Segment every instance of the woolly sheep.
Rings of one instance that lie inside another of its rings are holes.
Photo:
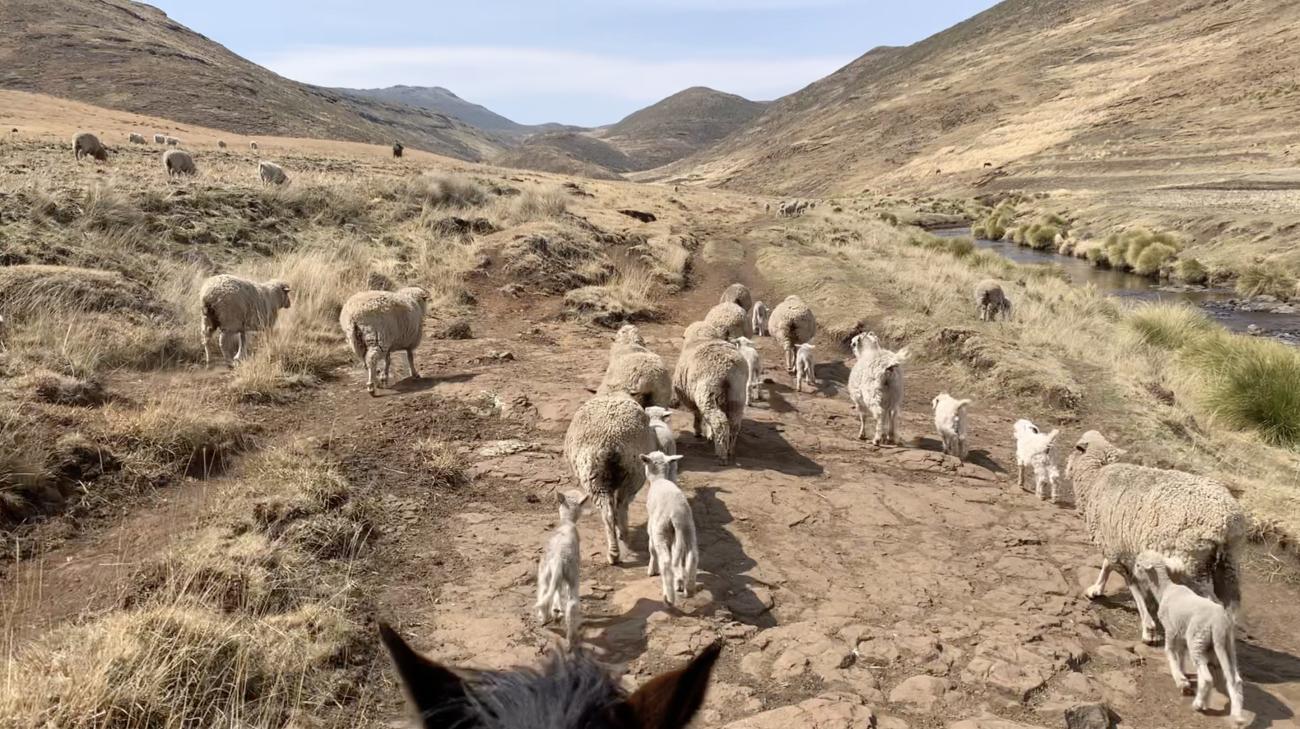
[[[179,139],[169,136],[166,139],[166,144],[169,146],[179,146]]]
[[[671,375],[660,355],[647,351],[631,351],[611,359],[596,394],[605,395],[621,392],[628,394],[641,406],[667,406],[671,400]]]
[[[162,158],[163,163],[169,177],[183,175],[193,175],[197,174],[197,168],[192,156],[187,152],[179,150],[167,150],[164,154]]]
[[[747,370],[746,406],[750,405],[753,400],[759,399],[760,394],[759,387],[761,383],[761,360],[759,352],[751,340],[745,337],[739,337],[731,340],[736,346],[746,364]]]
[[[879,338],[872,332],[866,332],[853,336],[850,341],[850,346],[855,357],[862,358],[865,352],[879,349]]]
[[[943,445],[943,452],[964,460],[967,452],[968,415],[966,409],[971,403],[970,399],[957,399],[945,392],[938,395],[932,400],[935,425]]]
[[[1090,430],[1081,437],[1067,463],[1067,475],[1073,483],[1075,497],[1093,542],[1099,546],[1103,559],[1099,578],[1084,594],[1089,598],[1100,597],[1112,569],[1119,568],[1127,580],[1142,622],[1142,639],[1149,643],[1157,640],[1157,625],[1149,613],[1146,591],[1131,578],[1134,561],[1141,552],[1151,550],[1165,559],[1176,576],[1186,575],[1198,585],[1208,589],[1230,610],[1235,610],[1241,600],[1237,559],[1249,525],[1245,513],[1223,484],[1208,478],[1182,472],[1117,463],[1124,451],[1110,444],[1099,432]]]
[[[404,146],[399,142],[395,142],[392,146],[392,153],[394,158],[401,158],[403,154]]]
[[[718,328],[715,323],[703,321],[697,321],[688,326],[684,332],[684,347],[691,344],[703,341],[718,340],[722,340],[726,338],[726,332]]]
[[[743,336],[747,334],[745,309],[735,303],[725,302],[716,305],[710,309],[703,321],[721,333],[721,338],[730,338]]]
[[[661,587],[664,601],[674,606],[678,595],[689,597],[695,590],[699,554],[693,514],[687,498],[670,476],[682,456],[669,455],[657,451],[640,456],[645,469],[645,476],[649,484],[647,499],[647,531],[649,547],[648,577],[662,572]]]
[[[628,533],[628,509],[644,483],[644,471],[638,457],[655,449],[655,440],[646,411],[628,396],[617,394],[594,396],[577,410],[566,432],[564,443],[564,456],[581,490],[590,496],[600,512],[605,529],[609,564],[618,564]]]
[[[158,144],[165,144],[166,140],[166,135],[154,133],[153,137],[153,141]]]
[[[881,348],[872,335],[859,339],[854,339],[862,352],[851,371],[849,379],[849,395],[857,409],[860,422],[859,439],[866,439],[866,419],[869,412],[875,420],[875,433],[872,439],[874,446],[883,443],[898,444],[897,422],[903,396],[903,375],[902,366],[909,354],[906,347],[895,352]]]
[[[999,282],[992,279],[985,279],[978,283],[975,290],[975,298],[980,321],[994,321],[1000,312],[1005,320],[1011,316],[1011,302],[1006,296]]]
[[[130,133],[128,137],[129,143],[136,144],[148,144],[144,136],[138,133]]]
[[[289,180],[282,167],[277,164],[265,160],[259,161],[258,170],[259,178],[263,184],[268,184],[281,185],[286,184]]]
[[[764,302],[758,301],[753,305],[751,315],[751,329],[754,336],[768,336],[768,325],[769,311]]]
[[[798,345],[811,341],[816,334],[817,324],[813,311],[797,296],[791,295],[773,309],[768,324],[769,334],[775,338],[785,352],[785,365],[787,372],[793,373],[795,361],[795,349]]]
[[[1210,665],[1212,659],[1217,659],[1229,697],[1231,718],[1238,726],[1243,725],[1243,686],[1235,649],[1235,627],[1233,618],[1223,606],[1172,580],[1168,563],[1159,553],[1146,550],[1138,555],[1135,565],[1135,579],[1157,599],[1159,620],[1165,631],[1165,652],[1170,672],[1177,688],[1184,694],[1190,693],[1190,683],[1182,669],[1189,657],[1197,672],[1197,685],[1192,708],[1197,711],[1205,711],[1214,680]]]
[[[249,145],[251,150],[256,151],[259,149],[258,143],[255,141],[250,141]]]
[[[259,283],[228,274],[219,274],[204,280],[200,290],[201,330],[205,359],[205,367],[210,366],[210,340],[213,332],[220,330],[219,344],[225,363],[229,366],[234,361],[241,361],[248,356],[247,335],[252,332],[273,328],[281,308],[290,308],[290,286],[283,281],[274,279]],[[237,341],[237,351],[232,354],[231,348]]]
[[[807,382],[815,388],[817,384],[815,373],[815,365],[812,352],[816,347],[808,342],[799,345],[796,351],[795,376],[795,388],[797,392],[802,392],[803,383]]]
[[[90,157],[100,162],[106,162],[110,151],[103,145],[95,134],[83,131],[76,134],[73,139],[74,156],[78,161],[84,156]]]
[[[611,363],[616,357],[629,352],[648,352],[644,338],[640,333],[639,328],[632,324],[624,324],[616,334],[610,350],[610,359]]]
[[[383,291],[366,291],[355,294],[346,301],[339,316],[340,326],[355,356],[365,365],[367,372],[367,390],[373,396],[376,390],[375,377],[380,374],[380,386],[388,387],[392,350],[405,351],[411,378],[420,379],[414,360],[414,352],[421,342],[424,321],[429,293],[420,287],[406,287],[395,292]],[[378,371],[382,359],[383,372]]]
[[[1018,468],[1018,485],[1024,491],[1026,469],[1032,469],[1035,481],[1035,492],[1039,499],[1049,499],[1054,503],[1059,501],[1058,483],[1059,471],[1054,458],[1053,444],[1059,433],[1057,429],[1045,434],[1029,420],[1021,419],[1016,422],[1013,427],[1016,444],[1016,456]]]
[[[750,291],[745,285],[738,283],[734,283],[725,289],[720,299],[720,303],[732,303],[738,305],[742,310],[742,312],[748,312],[752,305],[752,296]]]
[[[220,149],[226,149],[227,147],[227,143],[223,140],[218,140],[217,145]]]
[[[735,346],[726,341],[710,339],[686,344],[679,356],[673,376],[673,389],[676,400],[692,412],[695,436],[712,438],[719,463],[726,465],[733,462],[747,397],[748,381],[748,366]]]
[[[580,538],[577,524],[589,496],[576,491],[556,492],[560,523],[548,542],[538,567],[537,584],[537,599],[534,607],[539,624],[544,625],[557,618],[564,617],[568,645],[575,646],[581,625],[580,594]]]

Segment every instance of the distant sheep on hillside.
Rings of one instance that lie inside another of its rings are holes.
[[[148,144],[144,136],[140,134],[136,133],[130,133],[128,139],[130,143],[135,144]]]
[[[401,158],[403,154],[404,146],[399,142],[395,142],[392,146],[392,153],[394,158]]]
[[[78,161],[84,156],[89,156],[100,162],[107,162],[109,150],[102,144],[97,136],[89,132],[79,132],[73,137],[74,156]]]
[[[166,136],[162,134],[157,134],[157,133],[153,135],[153,141],[157,144],[165,144],[166,140]]]
[[[169,177],[183,175],[187,175],[191,176],[197,174],[197,168],[191,155],[187,152],[179,150],[167,150],[163,156],[163,163]]]
[[[276,164],[265,160],[259,162],[259,167],[258,169],[260,181],[264,184],[285,185],[289,180],[282,167]]]

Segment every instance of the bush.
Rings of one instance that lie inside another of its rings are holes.
[[[1174,351],[1201,340],[1216,331],[1214,323],[1201,311],[1189,306],[1172,304],[1148,304],[1135,309],[1124,321],[1125,326],[1134,332],[1142,343],[1162,349]]]
[[[1294,447],[1300,442],[1300,351],[1272,340],[1244,337],[1225,333],[1203,338],[1184,350],[1186,361],[1194,367],[1201,379],[1200,402],[1211,414],[1231,427],[1256,430],[1267,443]]]
[[[1145,247],[1133,262],[1133,272],[1143,275],[1154,275],[1159,273],[1164,263],[1175,255],[1175,249],[1167,244],[1156,242]]]
[[[1049,224],[1040,224],[1036,223],[1029,228],[1025,235],[1024,245],[1037,250],[1046,250],[1055,246],[1055,238],[1060,233],[1060,229],[1053,225]]]
[[[1257,265],[1249,267],[1238,276],[1235,287],[1238,294],[1249,297],[1264,295],[1270,295],[1285,299],[1294,295],[1296,291],[1296,279],[1289,274],[1274,267]]]
[[[1174,269],[1174,277],[1183,283],[1200,285],[1205,283],[1208,279],[1208,270],[1197,259],[1190,257],[1185,258],[1180,258],[1176,263]]]

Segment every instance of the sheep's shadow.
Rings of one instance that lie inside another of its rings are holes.
[[[1295,683],[1300,680],[1300,658],[1288,653],[1268,648],[1258,644],[1238,639],[1236,643],[1242,677],[1248,681],[1259,684]]]
[[[1243,705],[1255,715],[1245,729],[1266,729],[1273,726],[1277,722],[1287,722],[1295,716],[1294,710],[1286,703],[1279,699],[1250,680],[1246,680],[1243,689]],[[1221,715],[1226,714],[1226,709],[1208,713]]]
[[[428,391],[440,384],[465,382],[475,378],[478,373],[458,373],[450,375],[414,378],[409,376],[401,380],[391,384],[388,390],[395,395],[407,394]]]
[[[609,663],[627,663],[643,655],[648,647],[647,624],[650,616],[663,609],[663,604],[658,601],[641,597],[628,611],[620,615],[590,616],[584,619],[584,627],[594,627],[600,631],[596,638],[585,641],[587,645],[593,648],[602,661]]]
[[[835,386],[835,390],[847,387],[851,369],[845,360],[838,360],[829,362],[823,362],[815,367],[815,374],[819,382],[830,383]]]
[[[744,421],[737,443],[735,465],[722,466],[718,463],[712,440],[698,438],[683,431],[677,436],[678,452],[690,459],[683,462],[683,470],[706,472],[717,472],[738,469],[745,470],[773,470],[787,475],[802,476],[819,476],[825,471],[821,465],[800,453],[784,436],[779,429],[783,424],[775,422]]]
[[[757,562],[746,554],[740,540],[725,526],[734,522],[734,518],[720,494],[727,493],[718,487],[703,487],[693,490],[692,506],[700,552],[700,570],[714,576],[708,579],[716,601],[699,612],[711,614],[725,608],[734,620],[763,629],[774,627],[778,622],[752,587],[761,583],[745,573],[757,566]]]
[[[997,474],[1006,475],[1007,471],[996,461],[992,459],[991,455],[986,449],[972,449],[967,452],[963,462],[972,465],[978,466]],[[916,449],[942,453],[943,449],[942,441],[933,437],[921,435],[907,441],[908,446]]]

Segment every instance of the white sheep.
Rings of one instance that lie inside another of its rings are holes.
[[[581,627],[580,590],[580,537],[577,525],[589,496],[576,491],[556,492],[560,522],[547,544],[538,566],[537,585],[537,599],[534,607],[539,624],[544,625],[563,616],[566,629],[566,639],[571,647],[575,645]]]
[[[145,138],[142,134],[136,133],[129,133],[128,139],[130,143],[135,144],[148,144]]]
[[[1142,639],[1149,644],[1157,640],[1158,626],[1149,611],[1146,591],[1132,578],[1134,559],[1147,549],[1161,555],[1177,576],[1185,575],[1201,588],[1209,589],[1231,611],[1241,603],[1238,558],[1250,520],[1223,484],[1205,477],[1172,470],[1150,468],[1117,462],[1124,451],[1110,444],[1098,431],[1089,431],[1081,437],[1067,463],[1066,471],[1093,542],[1100,548],[1104,560],[1097,581],[1083,593],[1089,598],[1101,596],[1111,570],[1117,568],[1125,575],[1142,622]]]
[[[943,445],[943,452],[964,460],[967,454],[968,415],[966,408],[972,403],[970,399],[957,399],[946,393],[941,393],[932,400],[935,425]]]
[[[859,439],[866,439],[866,419],[869,412],[875,420],[875,433],[871,442],[876,445],[883,443],[898,444],[897,422],[903,397],[903,375],[902,366],[910,354],[906,347],[895,352],[881,348],[873,333],[854,337],[854,347],[859,353],[849,378],[849,391],[850,397],[857,409],[860,422]]]
[[[668,455],[657,451],[640,456],[649,485],[647,499],[647,531],[649,547],[648,577],[662,572],[661,587],[664,601],[674,606],[678,595],[689,597],[695,590],[699,556],[696,530],[690,505],[685,495],[670,477],[682,455]]]
[[[163,163],[169,177],[183,175],[195,175],[197,172],[197,168],[192,156],[187,152],[180,150],[167,150],[164,154],[162,158]]]
[[[671,399],[671,375],[661,357],[647,349],[638,329],[633,325],[625,325],[618,333],[610,349],[610,356],[606,371],[596,394],[604,395],[619,392],[626,393],[643,406],[667,406]]]
[[[676,455],[676,438],[668,421],[674,412],[666,407],[651,406],[644,408],[649,421],[649,425],[654,435],[657,450],[669,455]]]
[[[263,160],[259,161],[258,172],[260,181],[264,184],[285,185],[289,180],[282,167],[272,162]]]
[[[628,509],[644,482],[644,470],[638,456],[654,451],[655,441],[645,410],[626,394],[592,397],[577,410],[566,432],[564,443],[564,456],[581,490],[590,496],[600,512],[605,529],[609,564],[618,564],[628,533]]]
[[[768,324],[769,333],[783,349],[785,356],[785,365],[787,372],[793,374],[795,362],[795,348],[800,344],[811,341],[816,334],[817,324],[813,311],[797,296],[791,295],[773,309]]]
[[[421,342],[429,293],[420,287],[407,287],[394,292],[384,291],[366,291],[355,294],[346,301],[339,316],[340,326],[355,356],[365,365],[367,372],[367,390],[373,397],[376,389],[375,378],[379,375],[380,387],[388,387],[392,350],[405,351],[411,378],[420,379],[414,360],[414,352]],[[381,360],[383,364],[382,374],[379,369]]]
[[[797,346],[795,364],[795,388],[797,392],[802,392],[803,384],[806,382],[813,386],[814,392],[818,384],[815,375],[815,365],[812,354],[816,347],[809,343],[804,343]]]
[[[733,462],[748,393],[749,367],[734,344],[718,339],[706,339],[687,343],[678,358],[672,380],[675,399],[692,412],[696,437],[711,437],[719,463],[727,465]]]
[[[758,301],[753,305],[751,315],[751,328],[754,336],[768,336],[768,325],[769,311],[764,302]]]
[[[1182,669],[1189,657],[1197,672],[1197,683],[1193,707],[1197,712],[1206,710],[1214,679],[1210,659],[1217,659],[1229,699],[1231,720],[1239,726],[1245,723],[1243,716],[1243,687],[1235,646],[1235,627],[1233,618],[1224,606],[1195,592],[1187,586],[1176,583],[1171,579],[1169,565],[1161,555],[1152,551],[1145,551],[1138,555],[1135,565],[1135,578],[1146,590],[1155,596],[1158,606],[1158,618],[1165,631],[1165,652],[1169,668],[1176,686],[1184,695],[1190,692],[1190,683]]]
[[[157,144],[165,144],[166,140],[166,136],[162,134],[155,133],[153,136],[153,141]]]
[[[698,321],[686,326],[683,337],[683,349],[688,346],[702,341],[717,340],[724,340],[727,336],[727,332],[717,327],[714,323],[703,321]]]
[[[290,307],[290,287],[286,282],[274,279],[259,283],[228,274],[219,274],[206,279],[202,284],[199,295],[201,319],[201,332],[206,366],[210,366],[210,340],[213,332],[220,331],[219,346],[227,365],[245,359],[249,352],[247,337],[250,333],[272,328],[277,320],[280,309]],[[230,351],[237,342],[237,352]]]
[[[1054,458],[1054,441],[1059,434],[1059,429],[1044,434],[1030,421],[1022,418],[1014,424],[1013,429],[1016,445],[1016,456],[1018,468],[1018,485],[1024,491],[1026,469],[1032,470],[1035,482],[1035,492],[1039,499],[1047,499],[1054,503],[1059,501],[1059,491],[1058,487],[1059,471]]]
[[[747,322],[746,310],[737,304],[730,302],[723,302],[712,307],[703,320],[706,325],[710,326],[721,333],[721,338],[727,339],[747,335]]]
[[[735,304],[741,308],[743,312],[748,312],[752,304],[752,296],[750,290],[745,285],[738,283],[733,283],[725,289],[720,299],[720,303],[731,303]]]
[[[174,137],[168,136],[165,138],[167,146],[179,146],[179,139]]]
[[[761,370],[762,372],[760,354],[752,341],[745,337],[739,337],[731,340],[743,358],[747,367],[746,407],[750,405],[752,401],[760,399]]]
[[[74,156],[78,161],[84,156],[90,157],[100,162],[106,162],[110,151],[104,146],[96,135],[90,132],[78,132],[73,139]]]
[[[992,279],[985,279],[978,283],[975,290],[975,298],[980,321],[994,321],[1000,312],[1005,319],[1010,318],[1012,306],[1010,301],[1005,294],[1000,283]]]

